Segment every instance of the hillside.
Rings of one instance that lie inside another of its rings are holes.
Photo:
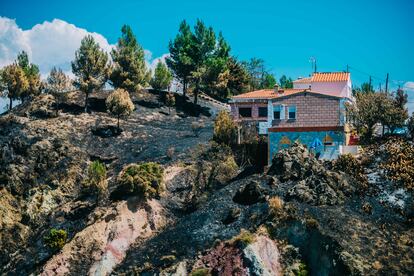
[[[389,145],[386,141],[364,151],[358,161],[362,169],[357,175],[343,171],[330,162],[320,163],[303,146],[298,144],[276,156],[271,167],[263,174],[242,173],[242,167],[235,168],[231,163],[233,153],[209,142],[213,136],[214,117],[222,106],[201,102],[201,106],[187,106],[169,111],[156,93],[146,91],[133,97],[135,110],[128,120],[121,121],[122,133],[115,132],[116,120],[104,112],[105,93],[92,96],[91,113],[81,113],[81,95],[73,93],[57,113],[55,99],[49,95],[42,95],[0,117],[0,273],[14,275],[40,274],[45,275],[110,275],[188,275],[192,270],[194,275],[304,275],[307,271],[312,275],[410,275],[414,269],[413,197],[408,187],[393,184],[384,177],[383,163],[388,159]],[[119,190],[118,175],[127,164],[157,161],[164,170],[164,191],[151,200]],[[108,196],[102,200],[82,190],[89,164],[97,159],[107,166]],[[65,229],[68,234],[66,243],[61,250],[49,250],[44,239],[52,228]],[[198,136],[191,130],[194,122],[202,126]],[[405,141],[394,141],[408,148],[413,146]]]

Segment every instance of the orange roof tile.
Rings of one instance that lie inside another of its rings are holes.
[[[350,73],[342,72],[327,72],[325,73],[313,73],[311,80],[313,82],[343,82],[348,81],[350,77]]]
[[[304,89],[285,89],[284,88],[283,93],[277,93],[272,89],[262,89],[264,90],[260,90],[249,92],[235,96],[233,96],[233,99],[270,99],[279,97],[293,94],[304,91]]]
[[[308,78],[302,78],[292,81],[295,83],[307,83],[311,82],[311,77],[306,77]]]

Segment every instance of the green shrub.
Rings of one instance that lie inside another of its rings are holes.
[[[153,162],[146,162],[148,163],[136,164],[131,164],[124,168],[120,174],[118,178],[118,182],[123,192],[142,196],[145,198],[151,198],[157,196],[161,193],[162,189],[163,171],[162,167],[158,164]]]
[[[88,169],[87,178],[83,183],[85,192],[95,194],[102,195],[106,193],[107,189],[107,173],[105,165],[99,161],[94,161],[89,165]]]
[[[227,145],[231,145],[236,143],[237,135],[237,128],[236,124],[233,120],[228,112],[224,111],[220,111],[216,118],[215,122],[214,123],[214,127],[213,140],[217,142],[218,143],[222,143]]]
[[[294,271],[295,276],[305,276],[309,275],[309,272],[306,264],[302,262],[299,265],[298,270]]]
[[[61,229],[57,230],[59,229],[52,228],[47,236],[44,237],[44,241],[45,243],[50,249],[55,250],[60,250],[65,245],[67,238],[67,233],[65,230]]]
[[[198,268],[194,270],[190,273],[190,276],[210,276],[211,274],[209,270],[210,269],[204,268]]]
[[[366,175],[365,175],[363,166],[361,164],[355,157],[350,154],[339,155],[338,159],[333,162],[333,169],[337,171],[341,171],[344,172],[354,178],[363,189],[367,188],[368,184],[368,180]]]
[[[231,243],[241,247],[245,247],[250,244],[254,242],[255,240],[254,233],[253,235],[250,231],[243,229],[241,229],[240,233],[236,236],[231,239]]]

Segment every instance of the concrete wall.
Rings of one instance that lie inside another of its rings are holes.
[[[285,119],[283,120],[273,120],[272,127],[311,127],[334,126],[340,126],[340,99],[313,94],[309,93],[302,93],[279,99],[273,99],[273,105],[284,105]],[[296,105],[296,119],[292,120],[288,119],[288,106],[292,105]]]

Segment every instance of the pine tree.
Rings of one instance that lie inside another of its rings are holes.
[[[48,93],[52,94],[61,93],[67,92],[73,89],[72,82],[70,78],[59,68],[53,67],[47,79],[47,83],[45,88],[45,92]]]
[[[183,86],[183,94],[185,98],[191,74],[195,67],[194,63],[192,59],[191,54],[193,47],[193,38],[192,33],[188,24],[187,24],[185,20],[180,23],[179,32],[173,41],[169,41],[169,48],[170,56],[166,60],[167,65],[173,72],[175,77],[182,82]]]
[[[108,57],[91,35],[88,35],[82,39],[80,48],[75,52],[75,59],[72,63],[72,70],[76,78],[74,85],[83,92],[85,93],[85,112],[88,112],[88,102],[89,96],[92,92],[102,88],[105,84],[107,80],[109,69],[107,62],[108,62]]]
[[[119,38],[117,46],[111,53],[112,59],[114,63],[114,67],[110,79],[115,88],[121,88],[126,90],[130,93],[136,92],[146,86],[150,77],[150,71],[147,70],[145,62],[145,56],[143,48],[138,43],[129,25],[124,25],[121,30],[123,35]]]
[[[158,62],[156,67],[154,71],[154,75],[150,83],[153,89],[160,90],[166,89],[170,86],[172,79],[172,75],[168,68],[167,67],[163,62]]]
[[[6,92],[7,97],[8,97],[10,102],[9,106],[9,110],[11,110],[13,106],[13,100],[19,99],[21,96],[21,94],[28,90],[29,86],[29,82],[26,76],[24,70],[20,66],[15,63],[4,67],[2,71],[2,85],[1,85]]]
[[[22,68],[27,79],[29,84],[28,88],[24,91],[19,96],[22,101],[26,101],[30,99],[32,97],[40,94],[43,86],[43,84],[40,78],[40,72],[38,66],[34,64],[30,63],[27,53],[23,50],[22,52],[18,54],[17,60],[17,64]]]

